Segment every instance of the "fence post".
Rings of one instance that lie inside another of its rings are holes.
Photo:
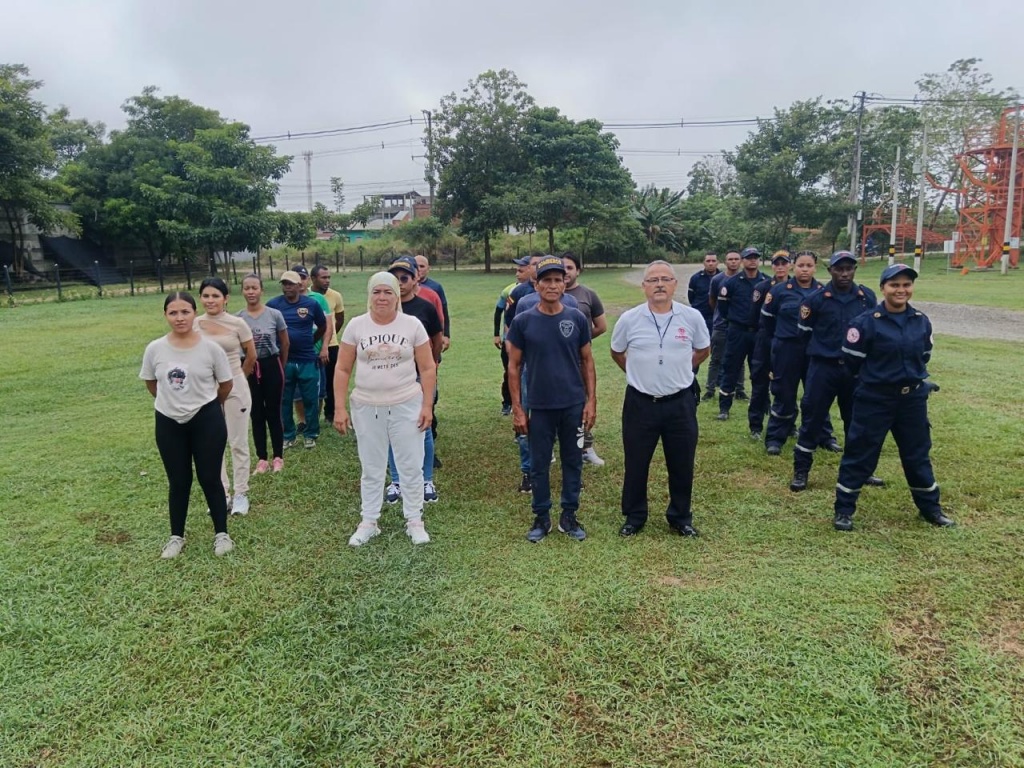
[[[359,247],[358,245],[359,256],[360,272],[362,272],[364,268],[364,248],[361,244]]]
[[[62,300],[62,284],[60,274],[60,269],[59,264],[55,264],[55,276],[57,287],[58,297],[58,301],[61,302]]]
[[[162,258],[157,260],[157,271],[160,289],[162,295],[165,291],[164,278],[162,264]]]
[[[268,255],[268,262],[271,282],[274,280],[274,274],[272,257]]]
[[[187,290],[190,291],[192,290],[192,284],[190,267],[188,259],[183,259],[186,280]]]
[[[130,290],[130,295],[133,296],[135,295],[134,277],[134,260],[130,260],[129,264]]]
[[[216,276],[216,267],[215,256],[211,253],[209,260],[209,276]]]
[[[7,293],[9,297],[13,299],[13,290],[10,277],[10,272],[8,264],[4,264],[4,278],[5,288]]]
[[[94,272],[97,284],[98,292],[98,296],[101,297],[103,296],[103,291],[102,287],[100,269],[98,260],[94,262]]]
[[[457,271],[457,262],[458,254],[457,247],[453,247],[453,271]],[[517,250],[518,253],[518,247]]]

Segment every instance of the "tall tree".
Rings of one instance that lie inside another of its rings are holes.
[[[458,218],[461,233],[472,239],[484,241],[485,271],[490,271],[491,260],[490,236],[512,221],[510,186],[525,170],[521,142],[526,112],[535,103],[513,71],[486,71],[468,84],[460,97],[453,92],[442,98],[439,107],[432,114],[432,138],[424,137],[424,143],[430,156],[430,164],[439,180],[435,198],[437,215],[445,224]]]
[[[633,218],[638,222],[649,244],[653,246],[658,246],[674,252],[681,252],[682,220],[681,222],[683,192],[673,192],[667,187],[659,190],[651,184],[633,193],[631,201],[631,210]]]
[[[721,197],[734,193],[736,186],[736,171],[723,154],[710,154],[704,156],[696,162],[688,173],[689,181],[686,191],[691,196],[706,194]]]
[[[524,170],[515,180],[516,188],[512,194],[520,207],[520,216],[539,229],[547,230],[549,252],[555,253],[555,228],[561,225],[584,225],[601,214],[605,207],[624,205],[634,185],[616,153],[619,144],[613,134],[602,132],[602,124],[595,120],[572,121],[552,107],[531,107],[525,117],[521,142]]]
[[[344,181],[340,177],[335,176],[330,178],[330,187],[333,199],[335,213],[342,213],[345,203]]]
[[[839,164],[839,158],[846,154],[839,137],[846,111],[834,105],[825,105],[818,99],[793,103],[789,109],[776,109],[773,119],[759,121],[759,129],[727,157],[737,172],[738,191],[748,198],[752,216],[770,221],[772,242],[778,244],[787,243],[791,227],[795,225],[818,226],[835,206],[842,205],[842,196],[828,189],[828,172]]]
[[[26,234],[22,223],[25,219],[44,233],[60,226],[76,227],[76,221],[62,213],[52,205],[67,191],[50,177],[59,160],[51,141],[51,134],[43,105],[33,97],[42,82],[31,79],[28,68],[19,64],[0,65],[0,211],[10,235],[15,254],[13,266],[15,273],[21,273],[26,245]]]

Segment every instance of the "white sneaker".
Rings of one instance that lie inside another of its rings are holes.
[[[230,552],[234,549],[234,542],[227,533],[216,533],[214,540],[214,554],[217,556],[222,556]]]
[[[407,522],[407,533],[414,544],[422,544],[429,543],[431,539],[425,528],[424,524],[422,520],[411,520]]]
[[[584,463],[588,463],[597,466],[605,466],[605,461],[597,455],[595,449],[592,447],[583,451],[583,459]]]
[[[438,494],[432,481],[424,481],[424,503],[433,503],[438,501]]]
[[[387,487],[385,493],[385,499],[388,504],[394,504],[398,502],[401,497],[401,492],[399,484],[392,482]]]
[[[235,494],[231,507],[231,514],[244,516],[248,513],[250,506],[247,494]]]
[[[181,552],[184,546],[185,542],[184,538],[179,536],[171,536],[167,543],[163,547],[161,554],[161,559],[172,559],[178,556]]]
[[[362,521],[359,525],[348,541],[349,546],[356,547],[362,546],[368,542],[374,537],[380,534],[380,530],[376,523],[372,521]]]

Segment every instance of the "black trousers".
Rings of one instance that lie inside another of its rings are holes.
[[[252,404],[250,414],[254,444],[258,459],[268,460],[266,436],[269,429],[273,457],[283,457],[282,399],[283,395],[284,375],[279,356],[275,355],[258,360],[253,372],[247,379],[251,393]]]
[[[326,378],[326,391],[324,401],[324,417],[329,426],[333,422],[335,405],[333,381],[338,357],[339,350],[339,346],[332,346],[328,348],[329,357],[325,372]]]
[[[216,533],[227,532],[227,503],[219,475],[227,441],[227,428],[221,405],[216,399],[202,407],[189,422],[182,424],[156,411],[155,419],[155,436],[157,445],[169,482],[168,500],[172,535],[184,536],[193,476],[193,462],[197,479],[204,493]]]
[[[502,402],[503,407],[511,407],[511,397],[508,382],[508,365],[509,361],[507,351],[503,343],[500,350],[500,355],[503,368],[503,376],[501,388]]]
[[[671,525],[678,526],[692,524],[691,501],[696,447],[698,439],[697,404],[692,390],[684,390],[680,396],[671,399],[655,401],[631,387],[627,387],[622,410],[622,428],[625,470],[622,494],[622,512],[628,524],[643,525],[648,517],[648,484],[650,464],[659,440],[662,444],[669,479],[669,501],[665,516]]]

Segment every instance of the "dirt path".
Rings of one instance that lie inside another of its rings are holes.
[[[932,323],[935,333],[968,338],[977,338],[1010,341],[1024,341],[1024,312],[979,306],[929,302],[913,302],[915,306],[927,314]],[[690,276],[699,269],[702,265],[689,264],[674,266],[679,283],[675,299],[687,304],[686,287]],[[628,281],[640,286],[642,272],[639,268],[626,275]]]

